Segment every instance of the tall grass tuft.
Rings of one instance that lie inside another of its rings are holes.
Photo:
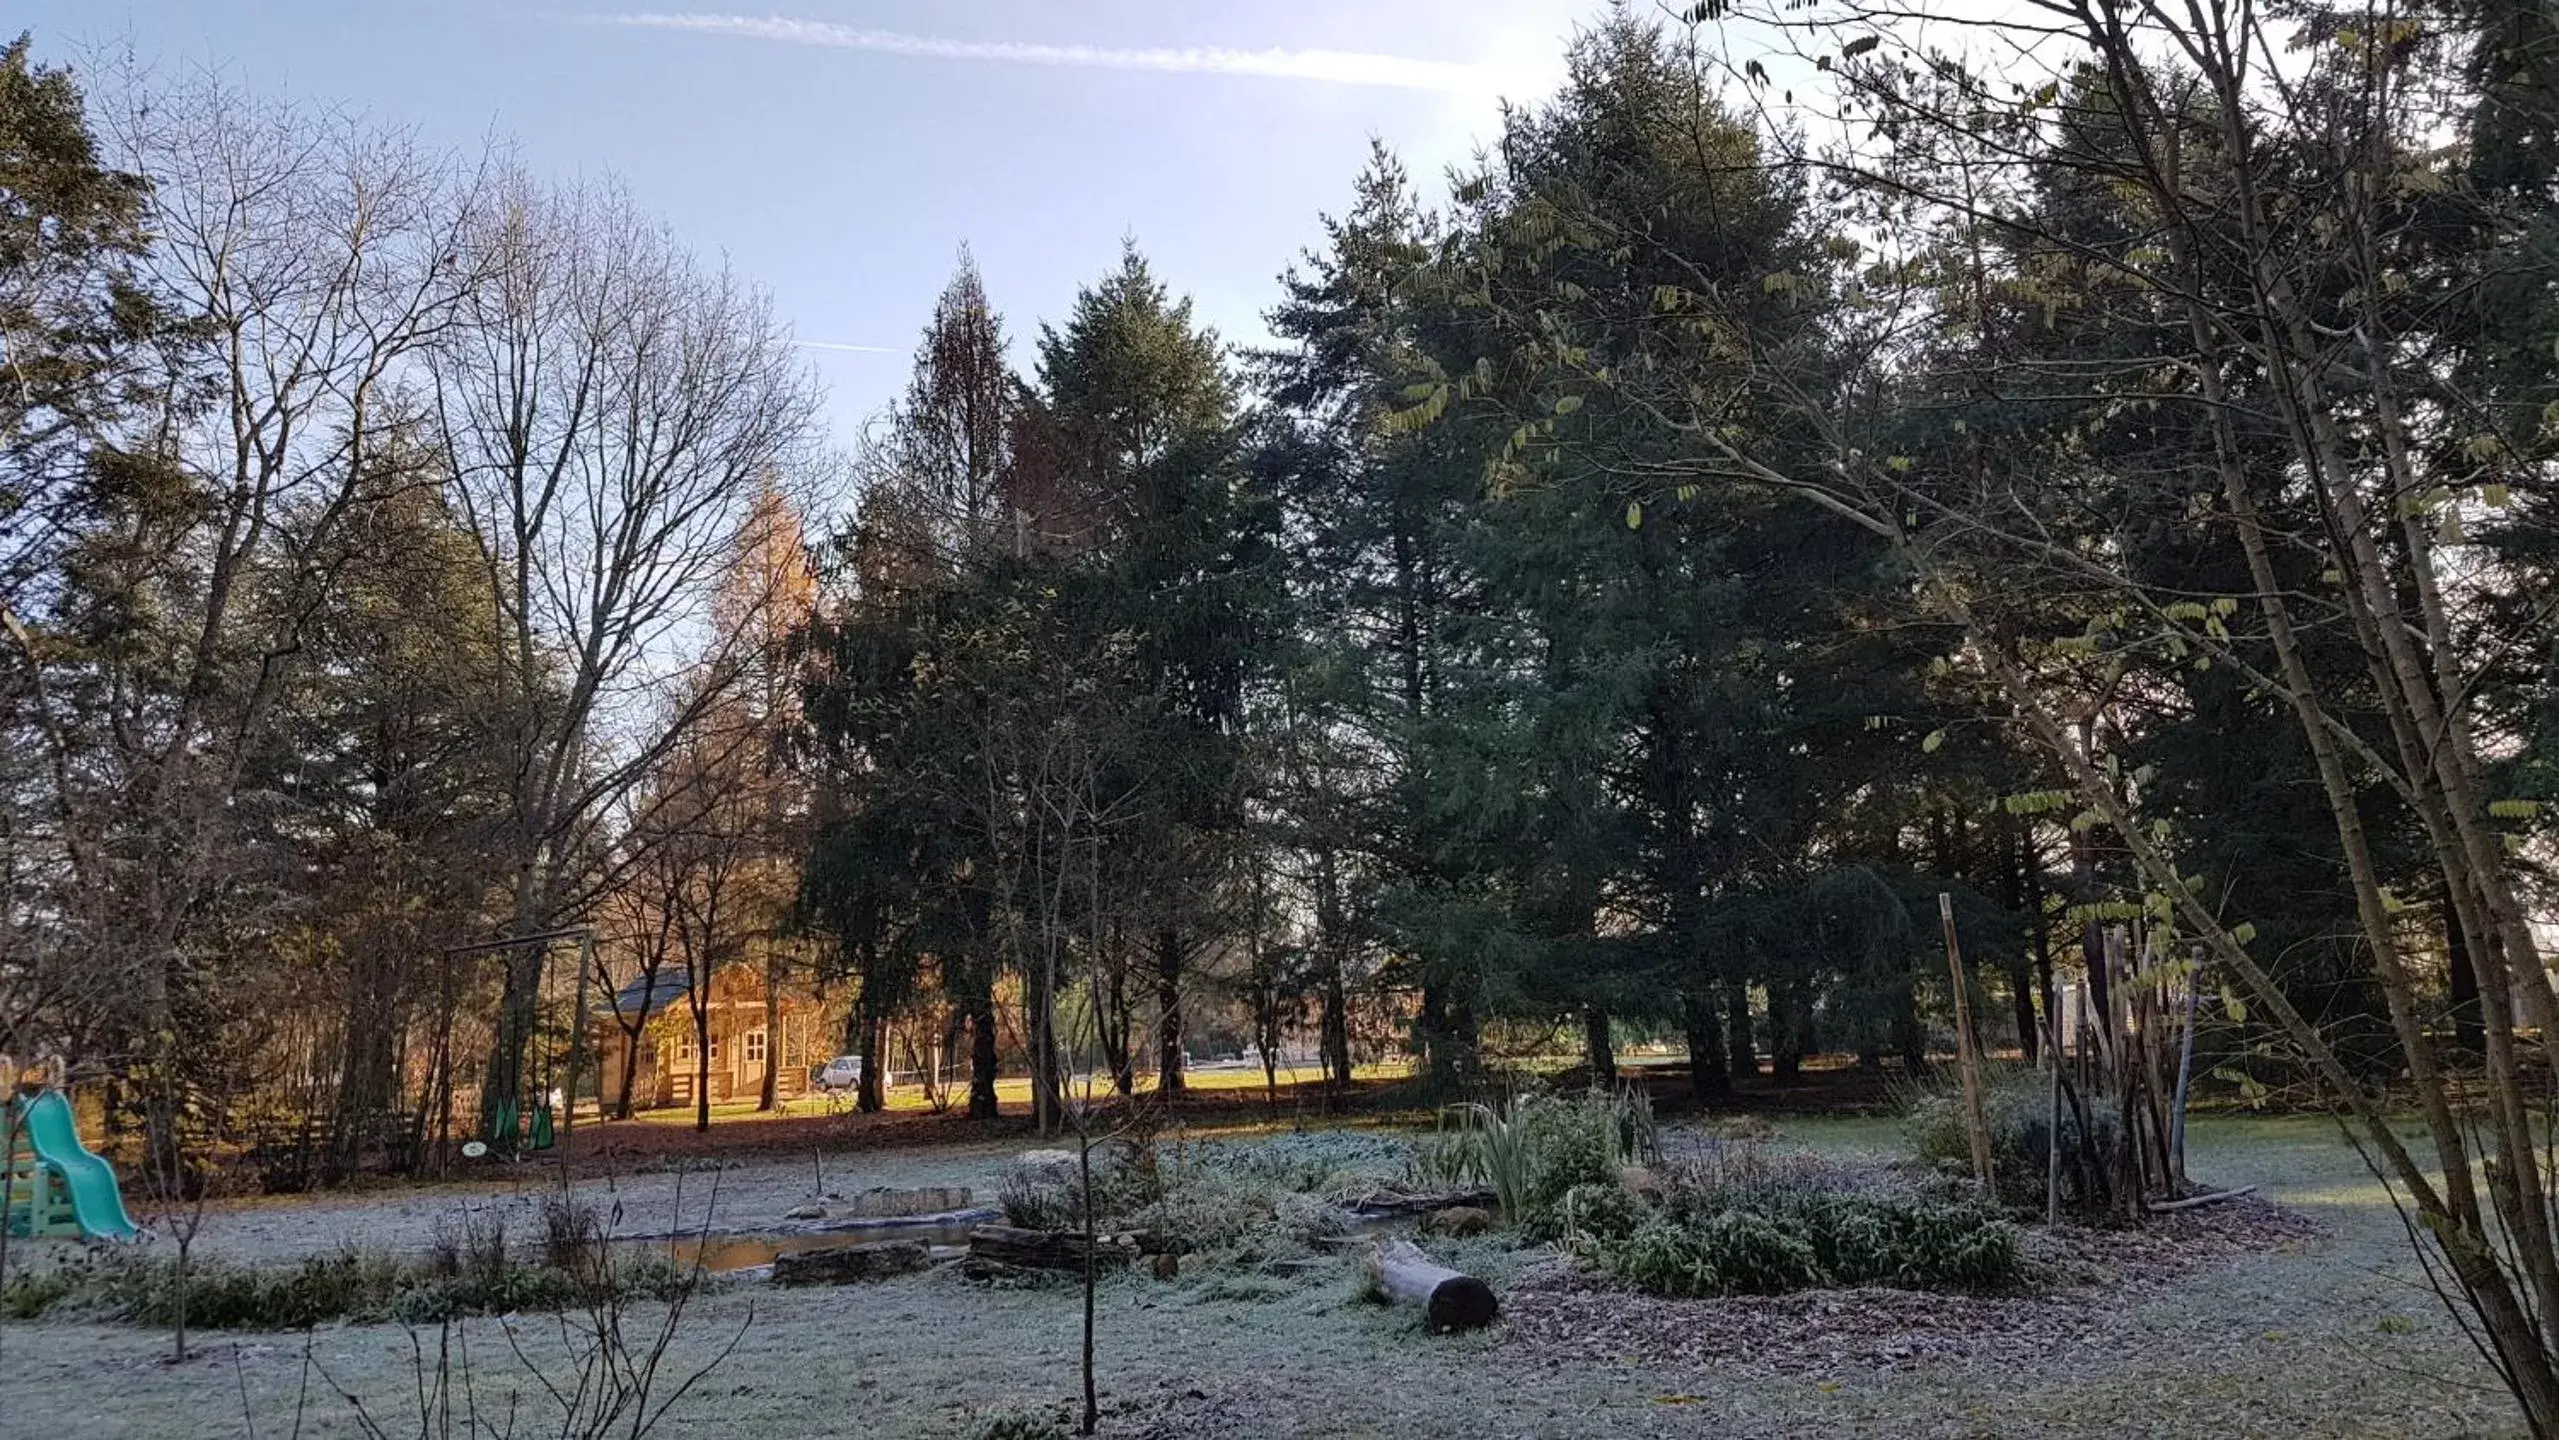
[[[1502,1105],[1471,1104],[1443,1113],[1436,1132],[1421,1146],[1418,1167],[1425,1179],[1448,1184],[1477,1184],[1492,1190],[1506,1222],[1533,1232],[1553,1228],[1561,1202],[1576,1186],[1614,1184],[1625,1163],[1659,1157],[1659,1134],[1648,1097],[1638,1090],[1593,1090],[1577,1097],[1523,1094]]]

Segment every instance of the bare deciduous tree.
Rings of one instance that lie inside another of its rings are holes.
[[[797,473],[817,423],[813,388],[764,298],[727,273],[705,272],[610,187],[547,194],[520,175],[504,180],[464,247],[489,274],[434,357],[434,411],[458,503],[480,543],[490,591],[507,622],[517,767],[508,926],[535,934],[583,910],[609,881],[612,849],[599,843],[604,824],[723,699],[743,669],[752,634],[708,628],[713,644],[694,644],[758,496],[774,475]],[[537,956],[528,950],[509,962],[483,1102],[489,1110],[520,1092],[539,983]]]
[[[163,84],[128,63],[99,102],[105,147],[119,165],[151,177],[146,224],[153,238],[133,281],[167,317],[142,414],[94,440],[87,504],[77,532],[59,539],[74,561],[10,628],[27,662],[63,860],[63,920],[112,1014],[98,1017],[94,1052],[121,1050],[147,1085],[178,1086],[168,1045],[174,1005],[209,958],[202,940],[217,905],[261,907],[265,891],[243,879],[241,841],[268,807],[243,787],[244,771],[301,659],[307,630],[343,566],[360,562],[353,523],[407,480],[381,458],[415,418],[412,372],[417,356],[448,330],[473,279],[457,242],[480,198],[476,174],[409,138],[342,113],[250,98],[216,74]]]

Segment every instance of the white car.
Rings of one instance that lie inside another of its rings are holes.
[[[821,1091],[830,1092],[852,1091],[859,1087],[863,1073],[862,1057],[855,1055],[840,1055],[830,1060],[816,1072],[815,1086]]]

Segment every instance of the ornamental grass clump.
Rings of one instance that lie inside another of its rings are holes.
[[[1582,1096],[1521,1095],[1502,1106],[1471,1104],[1458,1108],[1422,1148],[1419,1167],[1425,1179],[1446,1184],[1478,1184],[1493,1191],[1504,1222],[1534,1236],[1549,1238],[1561,1233],[1559,1209],[1566,1196],[1581,1186],[1615,1186],[1624,1165],[1657,1154],[1658,1138],[1649,1100],[1637,1091],[1594,1090]]]

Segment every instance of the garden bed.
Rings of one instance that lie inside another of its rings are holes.
[[[1802,1290],[1785,1295],[1676,1299],[1655,1297],[1561,1255],[1532,1266],[1505,1297],[1508,1347],[1543,1365],[1714,1364],[1785,1375],[1891,1370],[1945,1362],[2023,1360],[2084,1339],[2131,1302],[2158,1296],[2201,1269],[2239,1257],[2289,1250],[2319,1240],[2323,1227],[2304,1214],[2254,1196],[2155,1218],[2140,1228],[2037,1227],[2025,1233],[2026,1285],[2013,1294],[1969,1295],[1880,1287]]]

